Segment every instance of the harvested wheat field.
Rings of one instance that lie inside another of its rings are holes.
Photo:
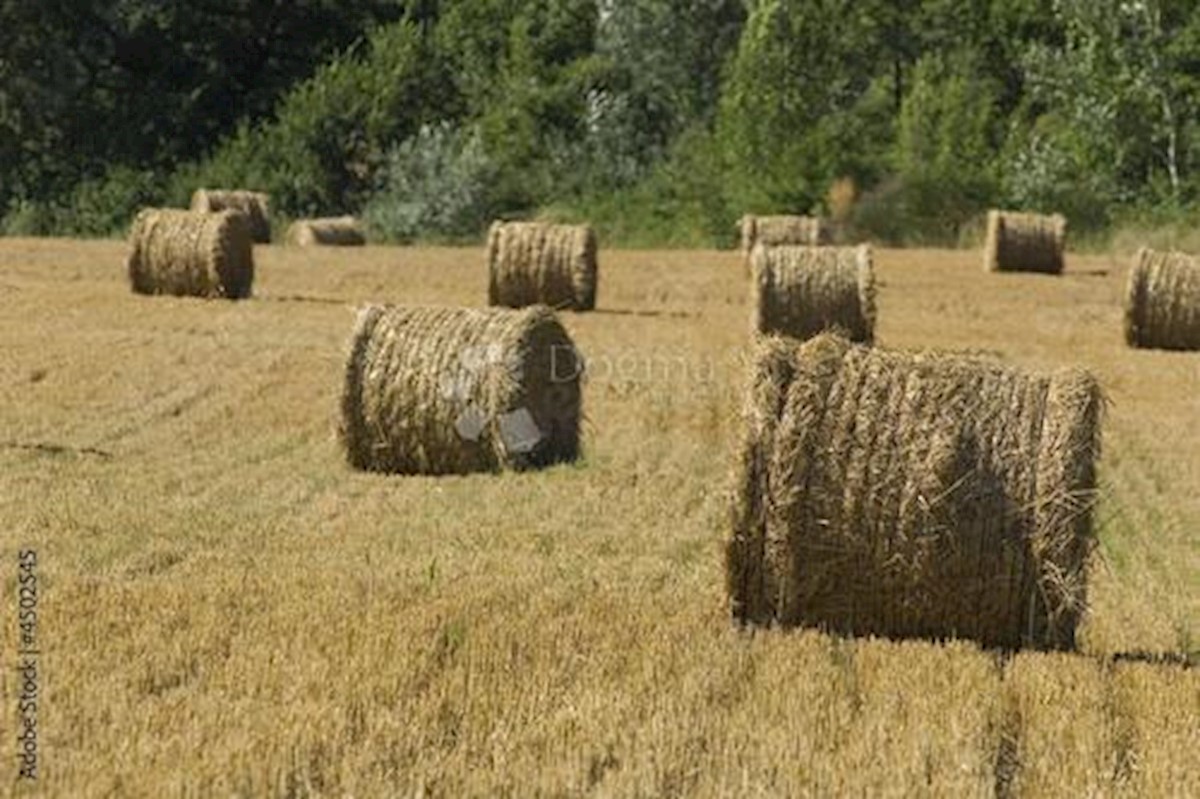
[[[747,370],[749,294],[737,252],[608,252],[600,305],[590,314],[558,313],[565,330],[587,359],[579,460],[541,470],[433,477],[384,475],[349,468],[336,434],[348,335],[366,302],[481,306],[482,249],[256,249],[255,298],[238,304],[131,294],[126,283],[124,242],[0,239],[0,492],[6,609],[16,606],[18,549],[37,550],[40,792],[47,796],[836,796],[1200,796],[1200,677],[1192,666],[1200,637],[1200,360],[1195,353],[1129,349],[1121,336],[1127,256],[1071,257],[1063,277],[980,275],[977,252],[875,251],[880,347],[963,349],[1038,374],[1074,364],[1094,373],[1108,397],[1094,526],[1099,541],[1087,587],[1091,610],[1075,631],[1079,652],[998,654],[969,643],[836,638],[808,628],[740,630],[730,621],[722,549],[730,524],[731,469]],[[15,730],[20,686],[15,668],[6,668],[0,726]],[[18,629],[10,614],[1,641],[6,665],[17,663]],[[16,735],[3,735],[0,763],[16,764]]]

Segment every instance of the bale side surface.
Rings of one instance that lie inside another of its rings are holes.
[[[1060,215],[1045,215],[997,211],[988,212],[984,254],[984,268],[988,271],[1024,271],[1057,274],[1063,272],[1066,229],[1066,219]]]
[[[298,220],[290,225],[285,236],[287,243],[299,246],[361,246],[366,244],[365,234],[358,220],[351,216]]]
[[[254,275],[253,251],[249,228],[244,215],[234,211],[207,213],[168,209],[144,209],[136,216],[129,235],[130,251],[127,260],[127,268],[132,290],[137,293],[236,299],[250,296]]]
[[[797,215],[777,215],[767,216],[745,215],[740,221],[742,253],[748,256],[756,244],[763,244],[768,246],[791,245],[819,246],[832,243],[832,228],[829,222],[823,218]]]
[[[849,247],[765,246],[756,245],[750,257],[752,276],[752,329],[760,333],[777,333],[803,340],[828,330],[838,330],[856,342],[873,342],[876,310],[872,258],[869,246]]]
[[[581,401],[577,355],[570,338],[549,308],[541,306],[520,310],[369,306],[360,313],[348,350],[341,401],[340,439],[349,463],[357,469],[404,474],[443,474],[533,468],[577,458]]]
[[[742,623],[816,626],[845,634],[974,639],[987,646],[1069,649],[1084,602],[1087,561],[1093,542],[1091,527],[1101,399],[1097,384],[1085,374],[1030,375],[978,359],[944,355],[896,353],[855,345],[838,336],[822,335],[802,344],[770,336],[758,342],[744,416],[744,435],[735,469],[732,531],[726,545],[726,574],[733,615]]]
[[[585,225],[555,225],[523,222],[512,223],[495,222],[490,228],[488,238],[489,304],[517,308],[535,304],[542,304],[561,309],[591,310],[595,307],[598,273],[596,237],[592,229]]]
[[[270,208],[269,196],[264,193],[241,190],[221,190],[199,189],[193,193],[190,210],[202,212],[216,212],[226,210],[240,211],[248,218],[253,243],[269,243],[271,239]]]
[[[1180,350],[1200,350],[1200,261],[1191,256],[1176,252],[1161,252],[1143,248],[1135,254],[1127,283],[1124,330],[1127,343],[1134,347]]]

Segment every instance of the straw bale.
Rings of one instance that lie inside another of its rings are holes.
[[[298,220],[290,225],[285,236],[286,243],[299,246],[363,246],[366,242],[365,234],[359,221],[354,216],[341,216]]]
[[[1087,563],[1093,544],[1091,513],[1095,498],[1102,396],[1094,379],[1074,368],[1049,375],[1025,373],[982,358],[936,353],[903,353],[856,345],[837,335],[824,334],[803,343],[773,336],[758,340],[744,410],[744,435],[736,461],[731,534],[726,543],[726,575],[733,616],[744,624],[820,627],[841,634],[973,639],[989,647],[1071,649],[1085,603]]]
[[[269,196],[264,193],[242,190],[218,190],[202,188],[194,191],[191,202],[191,211],[215,212],[225,210],[234,210],[242,212],[248,218],[253,242],[258,243],[267,243],[271,242],[270,207]]]
[[[1066,230],[1066,219],[1060,215],[1044,215],[991,210],[987,218],[987,231],[984,249],[984,266],[986,271],[1022,271],[1058,274],[1063,271]]]
[[[756,244],[762,244],[770,246],[783,245],[802,245],[817,246],[833,243],[833,229],[829,221],[823,218],[797,215],[783,215],[759,216],[747,214],[740,219],[741,247],[744,255],[749,256]]]
[[[587,225],[556,225],[528,222],[496,223],[489,229],[488,244],[489,286],[488,291],[489,304],[517,308],[535,304],[544,304],[557,309],[590,310],[594,309],[597,284],[597,243],[593,230]]]
[[[1127,283],[1125,310],[1125,337],[1129,346],[1175,350],[1200,350],[1200,261],[1191,256],[1176,252],[1161,252],[1143,248],[1135,254]]]
[[[136,217],[129,235],[130,250],[127,261],[127,269],[133,292],[145,294],[163,294],[238,299],[250,296],[254,275],[253,252],[249,227],[245,216],[235,211],[204,213],[173,209],[143,209]]]
[[[581,360],[566,332],[550,309],[542,305],[520,310],[385,306],[373,305],[361,310],[351,339],[344,375],[339,436],[349,463],[357,469],[406,474],[443,474],[533,468],[575,459],[579,450]]]
[[[750,258],[752,277],[752,329],[760,333],[777,333],[799,339],[807,339],[825,330],[838,330],[856,342],[873,342],[876,311],[873,267],[870,247],[866,245],[855,247],[755,246]]]

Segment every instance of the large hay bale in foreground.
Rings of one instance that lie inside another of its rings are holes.
[[[1125,313],[1125,337],[1129,346],[1178,350],[1200,350],[1200,261],[1191,256],[1176,252],[1158,252],[1142,247],[1135,255],[1128,280]]]
[[[216,212],[226,210],[233,210],[242,212],[249,221],[252,238],[255,243],[269,243],[271,239],[270,208],[269,196],[263,193],[241,190],[220,190],[198,189],[193,194],[191,202],[191,210],[201,212]]]
[[[362,226],[356,218],[351,216],[335,217],[298,220],[290,225],[285,236],[287,243],[300,246],[365,246],[366,238]]]
[[[984,250],[984,266],[987,271],[1025,271],[1057,274],[1063,272],[1066,231],[1066,219],[1060,215],[1044,215],[991,210],[988,214]]]
[[[589,225],[557,225],[527,222],[495,223],[490,228],[488,238],[489,304],[517,308],[535,304],[582,311],[594,309],[597,284],[597,246],[595,234]]]
[[[833,238],[833,230],[829,221],[822,218],[796,215],[780,215],[766,216],[744,215],[740,221],[742,253],[748,257],[757,243],[769,246],[796,245],[818,246],[831,243]]]
[[[143,209],[136,217],[129,235],[130,252],[127,261],[128,274],[134,293],[238,299],[250,296],[254,275],[253,248],[248,224],[244,215],[235,211],[204,213],[173,209]]]
[[[1085,599],[1102,397],[1095,380],[1073,369],[1049,376],[1023,373],[996,363],[964,356],[898,353],[857,345],[827,333],[802,344],[776,336],[759,339],[744,411],[744,436],[737,459],[731,535],[726,544],[726,577],[734,617],[743,623],[818,626],[837,633],[932,638],[961,637],[1000,647],[1071,648]]]
[[[533,468],[577,458],[581,409],[580,360],[570,338],[551,310],[541,305],[521,310],[373,306],[361,310],[351,340],[345,369],[339,435],[351,466],[379,472],[437,474]]]
[[[750,258],[752,274],[752,327],[758,333],[778,333],[802,340],[830,330],[839,330],[853,340],[868,343],[873,342],[876,311],[873,270],[870,246],[853,247],[762,246],[755,246]]]

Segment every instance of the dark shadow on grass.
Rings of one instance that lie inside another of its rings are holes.
[[[591,313],[602,315],[627,316],[632,316],[654,318],[660,317],[677,318],[692,318],[698,315],[694,312],[682,311],[646,310],[603,308],[596,308]]]
[[[78,447],[42,442],[27,442],[5,441],[0,443],[0,449],[9,449],[29,451],[52,456],[68,455],[91,456],[98,457],[105,460],[111,460],[113,456],[112,452],[91,447]]]
[[[262,301],[275,302],[294,302],[323,304],[346,305],[352,304],[350,301],[339,298],[310,296],[306,295],[286,295],[266,296],[260,295],[255,298]]]

